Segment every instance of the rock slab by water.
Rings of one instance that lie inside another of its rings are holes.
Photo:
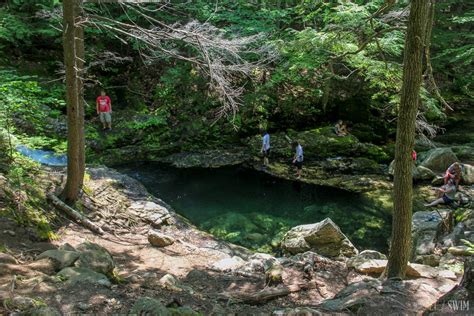
[[[358,251],[346,236],[342,233],[340,229],[330,218],[327,218],[322,221],[314,224],[301,225],[294,227],[285,234],[281,243],[282,248],[292,254],[302,253],[310,250],[327,257],[351,257],[358,254]]]

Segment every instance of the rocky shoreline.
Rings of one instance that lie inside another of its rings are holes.
[[[89,179],[85,185],[91,193],[82,197],[82,202],[89,211],[88,216],[106,231],[106,236],[98,236],[73,223],[64,226],[59,239],[42,246],[50,249],[43,251],[35,250],[30,260],[19,260],[22,246],[12,238],[6,240],[8,249],[13,249],[1,256],[0,296],[8,310],[26,314],[53,315],[68,313],[126,313],[139,314],[143,312],[176,315],[219,314],[233,312],[246,314],[263,313],[278,315],[291,315],[298,312],[315,313],[367,313],[384,311],[402,313],[416,313],[425,310],[456,286],[462,274],[460,266],[468,252],[459,252],[460,231],[464,234],[474,221],[472,209],[462,222],[465,228],[451,232],[442,230],[445,220],[431,218],[435,212],[428,214],[414,213],[415,260],[425,264],[411,264],[409,272],[412,280],[380,282],[378,277],[386,264],[385,256],[375,251],[358,252],[333,221],[329,219],[319,223],[294,227],[284,238],[282,246],[289,254],[284,257],[275,257],[267,254],[253,253],[244,248],[221,241],[195,227],[185,219],[178,215],[164,202],[150,195],[140,183],[111,169],[102,167],[88,169]],[[15,281],[14,291],[10,291],[13,275],[23,276]],[[449,238],[454,244],[445,244]],[[38,283],[32,290],[31,283]]]

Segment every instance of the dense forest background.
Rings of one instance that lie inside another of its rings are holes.
[[[385,1],[214,1],[173,1],[152,14],[169,25],[197,20],[224,29],[229,37],[259,35],[261,45],[271,45],[279,56],[264,67],[256,68],[251,78],[233,78],[236,84],[245,88],[239,112],[216,120],[216,112],[220,105],[219,98],[208,89],[208,79],[197,66],[158,52],[154,63],[144,60],[142,44],[102,28],[85,27],[87,69],[86,86],[86,120],[91,121],[86,128],[89,158],[106,149],[132,144],[149,148],[159,155],[198,149],[232,146],[266,128],[272,133],[292,130],[305,130],[332,124],[339,119],[347,121],[352,132],[360,141],[389,146],[394,141],[402,73],[402,56],[409,1],[400,1],[387,7]],[[10,120],[17,134],[33,147],[52,147],[59,151],[65,151],[65,114],[61,17],[59,1],[5,0],[0,9],[0,48],[1,52],[0,95],[3,106],[2,121]],[[427,68],[422,93],[419,133],[430,133],[429,125],[444,125],[448,123],[449,107],[455,110],[467,107],[472,100],[473,66],[474,54],[473,37],[474,3],[458,0],[447,0],[436,3],[430,52],[435,86]],[[121,131],[104,139],[99,134],[95,112],[95,98],[104,87],[113,100],[115,126]],[[87,4],[87,9],[118,21],[130,21],[145,26],[149,23],[141,16],[119,4]],[[177,49],[192,56],[193,50],[177,42],[163,43],[170,50]],[[258,56],[245,56],[251,60]]]

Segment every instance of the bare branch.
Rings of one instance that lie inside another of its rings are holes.
[[[229,37],[226,32],[208,23],[201,23],[197,21],[191,21],[185,24],[176,23],[171,25],[162,22],[142,11],[140,6],[135,6],[128,3],[122,3],[124,12],[129,10],[138,14],[150,24],[147,28],[138,25],[129,18],[130,23],[120,22],[110,18],[91,13],[86,14],[85,19],[80,23],[94,26],[111,32],[122,38],[132,39],[141,43],[140,54],[144,61],[151,62],[161,58],[160,52],[175,58],[196,64],[201,72],[211,79],[209,86],[223,105],[217,112],[217,117],[227,116],[230,112],[234,118],[240,106],[240,97],[243,91],[243,87],[239,85],[243,78],[250,78],[252,72],[256,67],[264,65],[276,59],[277,55],[275,50],[267,45],[258,45],[263,35],[258,35],[242,37]],[[248,61],[247,58],[253,58],[257,61]],[[178,48],[183,46],[188,52]]]

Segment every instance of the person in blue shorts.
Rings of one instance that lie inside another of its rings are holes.
[[[264,131],[262,137],[262,145],[261,152],[263,156],[263,165],[264,167],[268,166],[269,162],[270,146],[270,136],[268,132],[266,131]]]
[[[292,163],[296,166],[297,170],[296,171],[296,175],[297,179],[301,179],[302,169],[304,157],[303,149],[301,145],[298,141],[294,141],[293,143],[293,147],[295,151],[295,153]]]
[[[441,188],[437,189],[439,194],[437,199],[430,203],[423,206],[427,207],[430,207],[435,206],[439,204],[451,204],[455,201],[456,187],[456,183],[454,179],[449,179],[447,184],[442,186]]]

